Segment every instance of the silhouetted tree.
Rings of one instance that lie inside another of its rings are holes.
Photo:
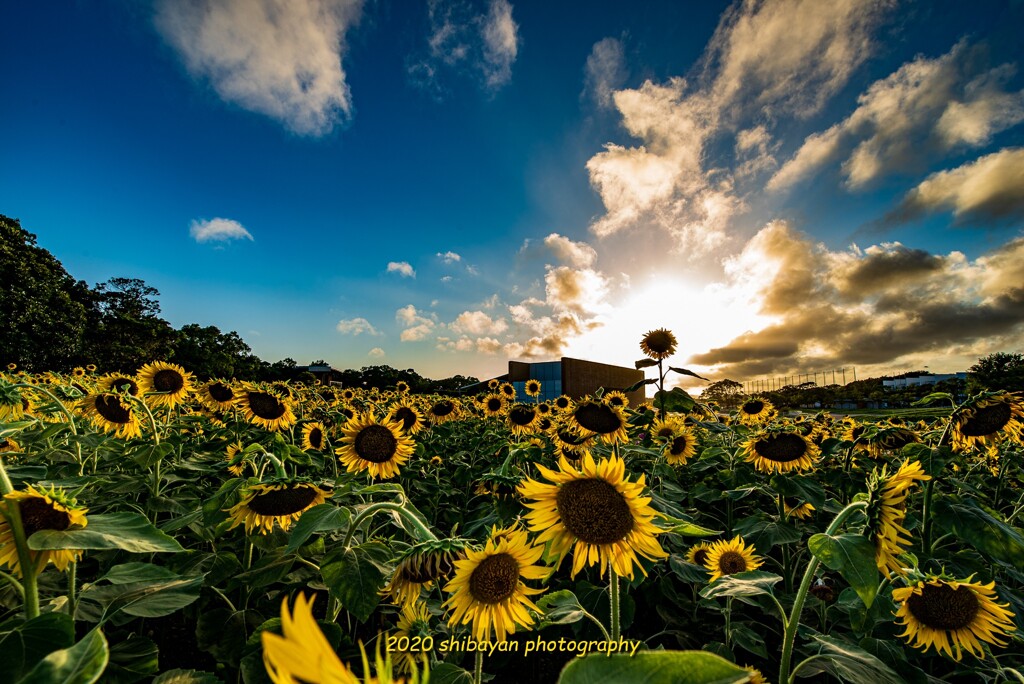
[[[1016,353],[997,352],[981,358],[968,369],[968,386],[973,392],[979,389],[1019,391],[1024,390],[1024,354]]]

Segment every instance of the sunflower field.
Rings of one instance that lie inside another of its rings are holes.
[[[781,414],[764,398],[749,396],[732,412],[696,401],[681,389],[665,389],[668,374],[691,372],[665,366],[677,343],[667,329],[645,334],[637,367],[656,369],[651,401],[632,406],[622,391],[540,402],[540,382],[528,382],[525,396],[496,381],[479,396],[413,395],[402,383],[388,391],[195,379],[185,368],[156,360],[129,374],[24,373],[11,365],[0,378],[0,683],[306,683],[711,682],[1024,682],[1024,458],[1024,397],[1010,392],[982,392],[959,402],[948,394],[931,394],[906,415],[866,422],[825,412]]]

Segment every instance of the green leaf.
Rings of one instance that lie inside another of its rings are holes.
[[[558,684],[601,684],[634,682],[648,684],[740,684],[750,681],[751,672],[732,663],[719,656],[702,651],[644,651],[632,655],[618,655],[592,654],[573,660],[563,670],[558,680]]]
[[[811,674],[822,669],[832,674],[840,680],[854,684],[905,684],[905,679],[876,657],[852,643],[836,638],[819,634],[812,634],[811,638],[821,646],[820,653],[829,657],[816,660],[801,670],[800,674]]]
[[[686,391],[679,387],[675,387],[670,391],[666,392],[662,390],[656,392],[653,400],[654,406],[660,408],[664,405],[665,412],[687,413],[692,409],[696,402]]]
[[[87,528],[61,531],[53,530],[41,530],[32,534],[28,541],[30,548],[34,550],[79,549],[120,549],[134,553],[179,552],[185,550],[178,542],[157,528],[144,515],[128,512],[89,515]]]
[[[782,580],[781,576],[761,571],[749,571],[723,576],[702,590],[699,594],[705,598],[716,598],[730,596],[734,597],[745,596],[754,596],[774,593],[772,589],[774,585]]]
[[[820,510],[825,504],[825,492],[821,485],[810,477],[790,474],[786,475],[780,473],[773,476],[770,481],[772,488],[787,498],[793,498],[810,503]]]
[[[541,621],[537,628],[538,630],[549,625],[560,624],[569,624],[577,622],[585,617],[586,612],[573,592],[569,590],[561,590],[547,594],[537,602],[537,606],[541,609],[542,615]]]
[[[651,367],[659,365],[656,359],[645,358],[635,361],[634,366],[638,370]],[[650,382],[654,382],[652,379]]]
[[[152,684],[224,684],[222,679],[211,673],[192,670],[179,669],[175,669],[166,672],[158,676],[153,680]]]
[[[913,407],[927,406],[938,401],[944,401],[948,402],[952,405],[955,405],[954,397],[949,392],[935,392],[929,394],[922,398],[910,404]]]
[[[690,370],[676,367],[669,367],[669,370],[677,373],[694,377],[710,382],[710,380]]]
[[[702,566],[686,562],[683,556],[672,554],[669,559],[669,567],[677,576],[685,582],[703,584],[707,582],[709,575],[706,569]]]
[[[876,595],[878,582],[878,571],[875,559],[875,549],[870,540],[860,534],[845,534],[837,536],[831,536],[824,534],[814,534],[808,542],[808,547],[812,554],[830,569],[838,571],[856,592],[866,607],[870,607]]]
[[[430,669],[430,684],[472,684],[474,674],[452,663],[441,662]]]
[[[983,554],[1016,568],[1024,568],[1024,536],[1016,529],[999,520],[970,500],[955,504],[949,499],[937,497],[933,507],[935,521],[940,527],[966,542]]]
[[[3,666],[0,670],[0,684],[11,684],[18,680],[48,654],[55,650],[71,646],[74,642],[74,625],[70,616],[60,613],[48,613],[26,621],[20,618],[7,622],[0,630],[0,654],[3,654]]]
[[[264,587],[279,581],[289,572],[294,564],[294,557],[289,555],[281,557],[265,556],[255,563],[251,569],[238,575],[231,579],[231,586],[244,586],[250,588]]]
[[[333,504],[325,503],[313,507],[303,512],[300,518],[291,531],[288,544],[285,550],[285,554],[291,554],[306,544],[307,540],[315,533],[334,530],[348,527],[351,516],[349,509],[340,507]]]
[[[34,667],[25,677],[20,680],[20,684],[91,684],[99,680],[108,663],[109,653],[107,642],[101,630],[97,626],[72,647],[51,653]]]
[[[723,532],[709,529],[698,525],[688,520],[668,515],[660,512],[654,519],[655,525],[662,529],[664,533],[676,534],[684,536],[694,536],[698,537],[715,536]]]
[[[81,592],[77,618],[89,620],[94,619],[103,620],[120,611],[136,617],[152,618],[166,616],[194,602],[198,597],[205,575],[190,577],[182,577],[176,575],[172,578],[159,580],[149,580],[101,586],[91,585]],[[89,604],[94,606],[91,610]]]
[[[733,643],[747,651],[765,659],[769,659],[769,654],[765,645],[763,636],[753,629],[743,624],[733,624],[731,628]]]
[[[169,443],[165,442],[161,444],[148,444],[138,448],[129,451],[125,454],[142,468],[150,468],[161,461],[174,451],[174,446]]]
[[[104,682],[112,684],[132,684],[155,674],[159,671],[158,658],[158,646],[149,638],[133,634],[124,640],[113,645],[110,649],[110,658],[107,668],[104,673]]]
[[[366,622],[380,601],[379,591],[384,585],[385,577],[383,573],[367,552],[356,547],[351,549],[343,549],[333,555],[321,565],[321,574],[330,591],[341,601],[343,607],[351,613],[361,622]]]
[[[167,568],[149,563],[135,562],[117,565],[113,567],[97,581],[105,580],[113,584],[126,584],[145,581],[156,581],[179,578],[180,576]]]

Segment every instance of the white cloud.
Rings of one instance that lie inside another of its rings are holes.
[[[592,98],[599,108],[611,108],[613,104],[613,92],[623,86],[628,78],[623,45],[620,40],[609,37],[595,43],[586,61],[584,87],[583,94]]]
[[[499,340],[489,337],[485,337],[476,339],[476,349],[481,353],[492,355],[499,353],[503,349],[503,345]]]
[[[400,323],[405,329],[401,333],[400,338],[402,342],[413,341],[418,341],[424,339],[432,333],[436,324],[435,321],[420,314],[417,310],[414,305],[410,304],[401,308],[396,311],[396,321]]]
[[[403,342],[418,341],[423,339],[430,335],[433,330],[433,324],[419,324],[401,331],[400,340]]]
[[[357,318],[340,320],[336,326],[339,333],[357,336],[364,333],[371,336],[377,336],[381,334],[366,318],[359,317]]]
[[[453,280],[453,276],[449,275],[445,275],[440,278],[440,281],[445,283],[450,282]]]
[[[346,49],[345,34],[360,20],[363,0],[198,0],[190,2],[160,0],[155,18],[156,27],[164,38],[178,53],[191,75],[208,81],[223,100],[278,120],[296,134],[322,136],[352,116],[353,108],[342,60]]]
[[[512,18],[512,5],[506,0],[491,0],[487,17],[481,30],[484,42],[484,73],[487,86],[493,89],[501,87],[511,79],[512,67],[518,53],[518,27]]]
[[[498,334],[504,332],[508,327],[507,321],[500,318],[494,319],[483,311],[463,311],[450,326],[455,332],[478,335],[487,334]]]
[[[223,242],[243,238],[252,241],[254,237],[238,222],[230,219],[218,218],[210,220],[192,220],[190,227],[190,235],[196,242],[203,243],[212,241]]]
[[[381,347],[375,347],[370,349],[366,356],[377,359],[386,357],[386,353]]]
[[[415,271],[409,263],[404,261],[402,262],[389,262],[387,266],[387,272],[390,273],[395,272],[400,274],[401,276],[406,277],[415,278]]]
[[[450,251],[442,253],[438,252],[437,257],[442,259],[446,264],[450,264],[461,261],[461,256],[457,253]]]
[[[577,268],[588,268],[593,266],[597,258],[597,253],[595,249],[585,242],[576,242],[557,233],[551,233],[544,240],[544,245],[560,260],[567,265]]]

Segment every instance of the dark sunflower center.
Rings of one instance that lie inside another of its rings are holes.
[[[577,409],[574,414],[578,423],[587,430],[601,434],[608,434],[614,432],[622,427],[622,422],[617,413],[608,405],[593,403],[587,403]]]
[[[0,441],[0,452],[4,451],[13,450],[14,444],[7,438],[2,438]]]
[[[110,387],[113,391],[121,391],[123,387],[127,385],[128,389],[127,390],[128,394],[135,396],[138,394],[138,384],[132,379],[124,377],[116,377],[111,380]]]
[[[521,405],[517,405],[512,408],[509,414],[509,418],[514,425],[522,426],[526,426],[532,423],[536,415],[534,410],[532,407]]]
[[[995,404],[975,409],[973,415],[965,421],[961,428],[961,432],[967,437],[978,437],[991,435],[1002,429],[1010,420],[1012,416],[1012,408],[1009,403],[1002,402]]]
[[[861,436],[865,429],[865,426],[857,426],[852,428],[850,434],[852,440],[855,441]]]
[[[323,432],[319,427],[315,427],[310,430],[308,438],[311,445],[316,449],[320,449],[323,444]]]
[[[558,433],[558,437],[560,441],[571,446],[578,446],[583,444],[587,440],[584,437],[569,430],[560,430]]]
[[[707,548],[701,548],[695,552],[694,557],[694,563],[698,565],[704,565],[706,561],[708,553]]]
[[[805,455],[807,448],[805,441],[799,435],[787,433],[777,435],[765,436],[755,441],[754,448],[757,454],[766,459],[777,462],[789,462],[797,460]]]
[[[977,597],[966,587],[955,589],[946,584],[935,585],[925,584],[920,595],[912,594],[907,601],[908,609],[918,621],[931,628],[945,630],[958,630],[971,624],[980,607]]]
[[[491,398],[487,400],[486,406],[488,411],[492,412],[496,412],[500,410],[502,406],[503,402],[500,398]]]
[[[398,442],[390,429],[381,425],[369,425],[361,430],[355,437],[354,447],[357,455],[362,459],[374,463],[384,463],[390,461],[394,456],[397,450]]]
[[[738,552],[729,550],[721,554],[718,561],[718,569],[724,575],[730,575],[745,571],[747,567],[746,559]]]
[[[283,416],[286,411],[286,406],[276,397],[270,393],[262,392],[248,392],[248,399],[249,408],[255,416],[267,420],[274,420]]]
[[[402,422],[403,429],[407,431],[417,423],[418,419],[417,415],[412,409],[403,406],[398,409],[393,416]]]
[[[897,450],[907,445],[918,441],[916,434],[912,431],[900,428],[885,432],[879,440],[879,445],[886,449],[893,450]]]
[[[184,385],[184,377],[176,371],[171,369],[163,369],[154,374],[153,379],[153,386],[156,391],[173,393],[182,389]]]
[[[660,438],[665,438],[670,437],[674,434],[674,430],[671,428],[666,426],[661,428],[657,431],[656,436]]]
[[[745,403],[742,407],[743,412],[750,415],[758,415],[764,408],[764,402],[759,400],[752,400]]]
[[[507,396],[512,396],[516,393],[514,387],[506,385],[501,386],[501,392]]]
[[[208,391],[211,397],[218,402],[225,402],[230,401],[233,397],[233,393],[231,389],[223,383],[218,382],[212,384],[208,387]]]
[[[538,427],[541,432],[546,432],[550,428],[552,423],[549,419],[545,417],[541,417],[538,423]]]
[[[317,490],[306,485],[266,491],[255,496],[248,504],[249,510],[262,516],[280,516],[291,515],[302,511],[317,498]]]
[[[484,558],[472,572],[469,583],[470,592],[475,600],[487,604],[496,604],[512,596],[517,588],[519,580],[519,564],[509,553],[500,553]]]
[[[682,454],[686,450],[688,443],[687,436],[677,436],[672,442],[670,449],[670,453],[675,456]]]
[[[34,532],[42,530],[55,530],[62,531],[67,529],[70,524],[70,516],[66,512],[57,510],[43,499],[34,497],[19,501],[19,510],[23,524],[26,538],[31,536]]]
[[[106,395],[99,395],[95,400],[94,405],[97,411],[103,418],[112,423],[125,424],[131,422],[131,415],[128,409],[122,406],[120,401],[116,396]]]
[[[556,407],[560,409],[566,409],[569,405],[569,401],[564,398],[557,398],[555,402]]]
[[[674,337],[667,331],[658,330],[650,333],[646,336],[644,340],[648,348],[653,352],[662,353],[666,353],[671,351],[675,343]]]
[[[534,393],[539,392],[540,388],[539,384],[533,383],[528,383],[526,387],[526,388],[529,392]]]
[[[609,404],[616,407],[621,407],[625,405],[625,400],[621,397],[616,396],[609,399]]]
[[[432,414],[439,417],[447,416],[453,412],[455,407],[453,402],[449,401],[439,401],[432,406],[431,411]]]
[[[626,500],[611,484],[601,479],[591,478],[570,481],[560,487],[556,496],[557,510],[566,529],[580,540],[592,544],[608,544],[622,541],[634,528],[635,520]]]

